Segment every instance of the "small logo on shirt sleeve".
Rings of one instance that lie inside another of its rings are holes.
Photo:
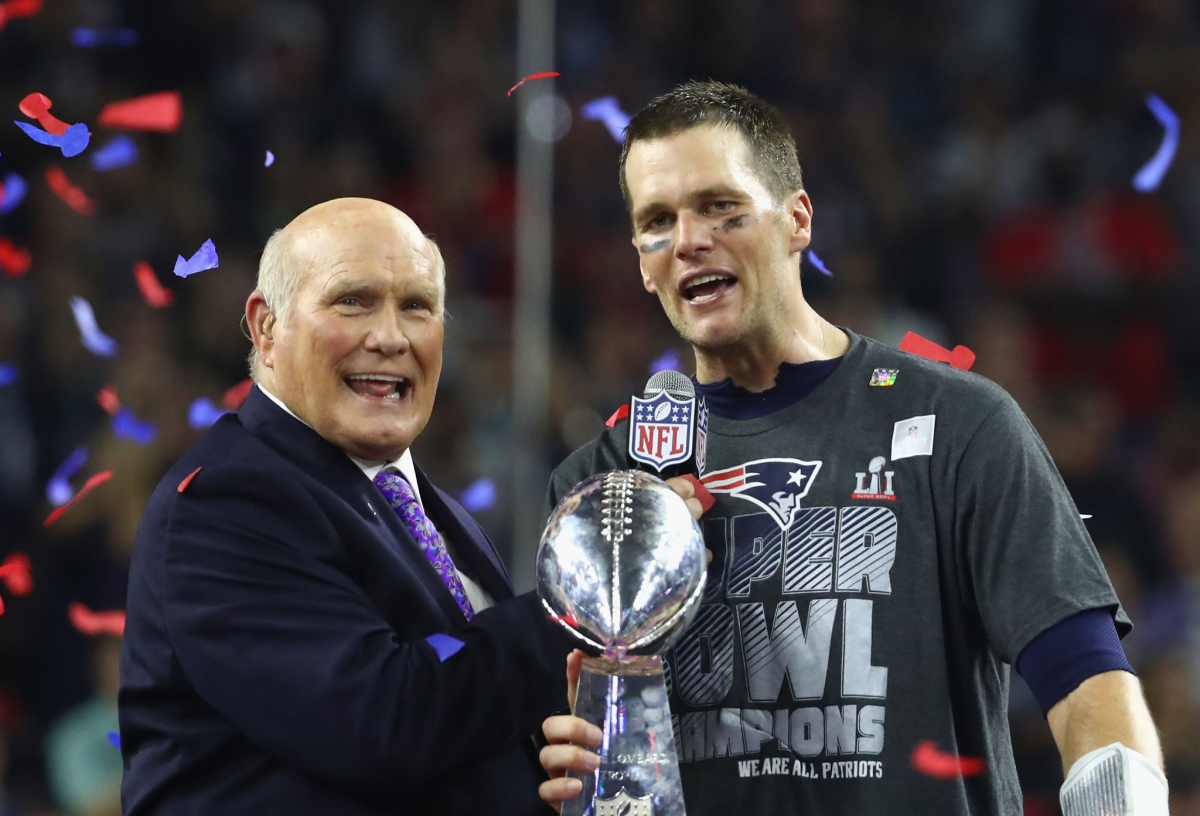
[[[893,462],[901,459],[915,456],[932,455],[936,415],[925,415],[902,420],[895,423],[890,458]]]
[[[892,369],[876,368],[873,372],[868,386],[890,386],[894,385],[898,374],[898,369]]]

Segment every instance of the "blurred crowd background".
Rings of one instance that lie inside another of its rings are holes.
[[[0,557],[22,551],[32,558],[35,591],[18,599],[0,586],[0,814],[119,814],[120,756],[106,735],[116,730],[117,640],[84,637],[68,623],[67,604],[122,609],[127,565],[142,507],[162,474],[201,434],[186,422],[194,398],[213,399],[247,376],[240,318],[265,238],[308,206],[338,196],[371,196],[400,206],[440,242],[449,270],[445,369],[432,422],[416,444],[416,458],[436,483],[458,492],[482,477],[495,480],[499,500],[477,516],[503,552],[511,552],[509,488],[515,128],[529,126],[556,140],[553,311],[555,350],[548,467],[597,433],[604,419],[643,385],[652,361],[675,349],[689,373],[692,359],[641,285],[617,182],[618,145],[602,124],[579,116],[588,100],[614,95],[629,113],[680,81],[708,77],[740,83],[783,108],[791,122],[814,211],[813,249],[834,274],[826,278],[804,263],[805,294],[832,321],[896,346],[907,330],[978,353],[974,370],[1006,387],[1026,410],[1054,455],[1137,628],[1126,642],[1162,734],[1175,814],[1200,813],[1200,229],[1200,3],[1195,0],[566,0],[557,9],[557,103],[546,122],[519,122],[514,99],[516,0],[170,0],[47,0],[43,12],[0,29],[0,109],[19,120],[18,101],[35,90],[49,95],[60,119],[91,122],[104,103],[162,89],[183,92],[184,124],[173,134],[132,134],[142,156],[134,165],[101,174],[2,125],[0,173],[19,172],[31,186],[27,200],[0,220],[0,233],[33,253],[28,274],[0,279],[0,359],[18,373],[0,392]],[[1029,814],[1056,814],[1061,768],[1048,728],[1022,682],[1014,677],[1012,729]],[[1156,92],[1182,117],[1180,152],[1159,190],[1142,195],[1129,182],[1163,137],[1143,98]],[[73,483],[108,468],[115,476],[46,529],[46,481],[78,445],[91,457]],[[107,384],[159,435],[146,446],[115,438],[95,395]],[[100,327],[121,344],[117,358],[97,358],[82,347],[68,302],[76,294],[93,303]],[[55,163],[97,202],[94,216],[78,216],[45,187],[44,170]],[[141,41],[131,48],[84,49],[70,45],[75,26],[135,28]],[[177,296],[173,307],[153,310],[141,300],[131,271],[145,259]],[[183,279],[171,276],[172,262],[213,238],[221,267]]]

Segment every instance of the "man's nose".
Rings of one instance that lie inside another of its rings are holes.
[[[388,356],[402,354],[408,350],[409,343],[403,322],[395,310],[389,308],[380,310],[372,316],[366,339],[364,345],[366,350],[380,353]]]
[[[689,257],[712,249],[712,235],[710,226],[706,220],[694,214],[685,212],[677,215],[676,232],[676,254],[681,257]]]

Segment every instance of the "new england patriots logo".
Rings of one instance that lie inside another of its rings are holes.
[[[739,466],[709,473],[700,479],[711,493],[726,493],[751,502],[771,514],[782,530],[788,529],[795,511],[800,508],[800,500],[806,496],[821,466],[821,461],[811,462],[793,459],[774,458],[751,461]]]

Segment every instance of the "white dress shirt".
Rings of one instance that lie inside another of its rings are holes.
[[[417,501],[424,511],[424,506],[410,449],[406,449],[399,459],[389,462],[367,462],[347,453],[348,457],[355,463],[368,479],[373,481],[375,476],[384,468],[388,466],[396,467],[412,489]],[[494,598],[479,584],[467,576],[456,565],[455,570],[458,575],[473,609],[477,613],[495,604]],[[260,384],[258,384],[259,390],[274,403],[295,419],[310,427],[285,404]],[[453,563],[454,552],[443,535],[443,540]]]

